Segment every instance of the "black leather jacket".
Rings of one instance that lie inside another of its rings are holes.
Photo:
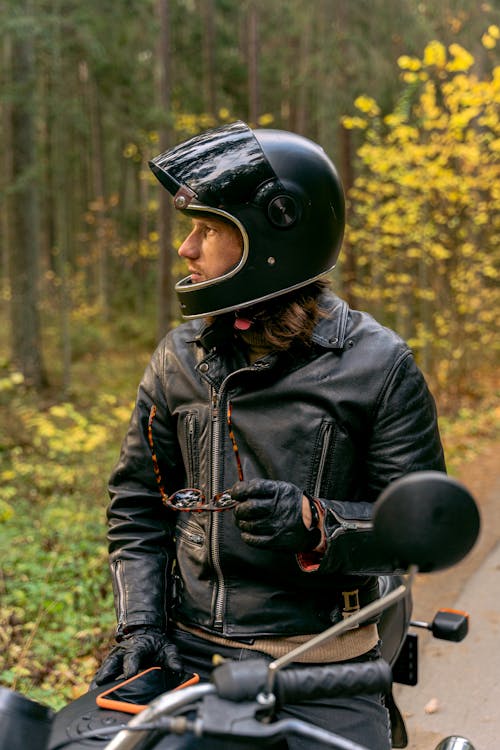
[[[380,491],[396,477],[418,470],[445,470],[433,400],[405,342],[366,314],[352,310],[336,296],[327,292],[321,300],[329,314],[316,325],[311,352],[304,356],[270,355],[250,366],[232,335],[196,321],[184,323],[168,334],[156,350],[142,380],[130,426],[110,482],[109,541],[119,633],[134,625],[149,624],[165,628],[167,611],[179,622],[242,641],[268,635],[308,634],[321,631],[342,617],[338,592],[356,586],[373,598],[373,576],[380,568],[363,526]],[[287,480],[322,500],[326,511],[327,548],[314,572],[304,571],[293,553],[255,549],[242,541],[231,511],[212,513],[177,513],[163,507],[153,469],[147,430],[151,405],[157,408],[152,430],[163,485],[168,494],[182,487],[201,487],[209,495],[232,486],[238,477],[226,420],[227,400],[232,402],[232,421],[245,479],[258,477]],[[358,554],[350,541],[357,532],[362,542]]]

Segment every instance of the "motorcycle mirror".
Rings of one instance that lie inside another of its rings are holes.
[[[461,483],[440,472],[427,471],[409,474],[391,483],[381,494],[375,505],[373,519],[375,540],[396,568],[416,565],[421,572],[431,572],[449,567],[460,561],[472,548],[479,534],[480,518],[477,506],[471,494]]]

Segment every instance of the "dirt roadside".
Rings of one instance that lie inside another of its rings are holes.
[[[395,686],[395,696],[407,724],[409,739],[408,750],[432,750],[441,739],[451,733],[464,734],[474,741],[477,750],[498,750],[491,738],[496,726],[500,735],[500,723],[495,709],[491,710],[491,699],[500,689],[498,671],[498,643],[500,616],[498,549],[500,537],[500,472],[499,468],[500,442],[491,445],[473,461],[464,466],[457,478],[467,486],[477,501],[481,515],[481,532],[478,542],[467,558],[454,568],[426,576],[418,576],[414,590],[414,619],[431,621],[438,608],[465,608],[471,615],[470,634],[462,644],[451,644],[433,639],[430,634],[420,631],[420,678],[417,687]]]
[[[430,619],[439,607],[451,607],[463,589],[467,581],[484,561],[500,538],[500,458],[500,442],[491,445],[473,461],[467,463],[456,477],[470,490],[479,506],[481,515],[481,532],[477,543],[469,555],[453,569],[418,577],[414,590],[415,612],[417,619]]]

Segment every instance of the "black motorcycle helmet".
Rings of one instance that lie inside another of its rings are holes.
[[[345,206],[342,185],[334,166],[321,147],[308,139],[290,132],[268,129],[252,130],[241,121],[201,133],[151,160],[150,167],[163,186],[173,195],[175,208],[184,212],[205,212],[235,224],[243,236],[243,252],[239,263],[221,277],[193,284],[189,276],[178,282],[175,287],[184,318],[193,318],[236,310],[283,294],[309,284],[334,268],[341,246],[345,223]]]

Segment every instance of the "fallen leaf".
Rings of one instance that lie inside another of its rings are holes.
[[[428,714],[432,714],[438,712],[440,708],[440,706],[439,702],[437,698],[432,698],[426,705],[424,709],[425,713]]]

